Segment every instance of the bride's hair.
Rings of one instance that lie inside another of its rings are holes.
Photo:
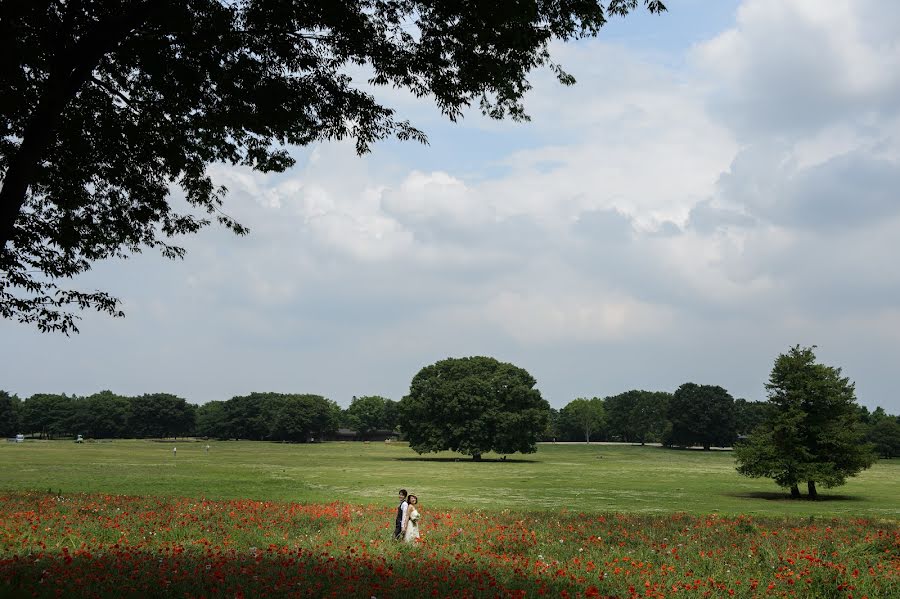
[[[407,496],[407,501],[410,503],[417,503],[417,501],[418,499],[416,495],[411,494]],[[411,501],[415,498],[415,502]]]

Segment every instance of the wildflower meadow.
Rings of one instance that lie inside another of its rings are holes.
[[[606,511],[590,503],[577,507],[566,502],[538,509],[504,508],[502,495],[493,506],[423,504],[422,537],[415,545],[392,541],[395,504],[389,496],[374,502],[246,499],[162,494],[152,478],[146,481],[146,493],[84,492],[62,489],[8,489],[0,492],[0,595],[20,597],[366,597],[785,597],[886,598],[900,596],[900,529],[894,516],[825,514],[796,515],[686,512],[676,510]],[[36,460],[27,467],[6,462],[4,468],[41,471],[51,466]],[[75,472],[90,453],[68,458]],[[209,473],[197,468],[197,485],[203,486]],[[69,486],[76,478],[60,469],[57,474]],[[561,447],[545,454],[556,460],[568,450]],[[233,489],[235,495],[252,494],[252,486]],[[169,470],[190,471],[187,460]],[[294,445],[282,451],[305,452]]]
[[[61,495],[19,492],[0,497],[0,588],[8,594],[37,597],[82,596],[262,597],[267,596],[328,597],[729,597],[900,597],[900,530],[869,519],[784,519],[719,516],[557,513],[431,511],[424,520],[421,540],[412,546],[391,541],[393,509],[336,504],[314,505],[244,500],[218,501],[102,495]]]

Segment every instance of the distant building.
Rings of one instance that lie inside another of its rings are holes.
[[[363,439],[356,430],[345,428],[340,428],[332,435],[332,439],[336,441],[375,441],[396,440],[400,437],[397,432],[387,429],[379,429],[371,432]]]

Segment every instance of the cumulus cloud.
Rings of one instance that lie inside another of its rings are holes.
[[[762,133],[777,137],[814,133],[843,119],[861,121],[895,114],[900,106],[900,47],[895,24],[900,21],[900,12],[895,4],[872,0],[821,2],[814,0],[746,0],[738,10],[735,26],[695,47],[695,60],[710,72],[715,88],[708,102],[744,139],[757,137]]]
[[[544,293],[523,294],[511,292],[502,293],[488,300],[481,313],[486,320],[500,326],[512,337],[526,343],[576,343],[602,341],[607,342],[621,341],[626,338],[646,337],[648,333],[663,334],[670,316],[665,308],[634,300],[626,296],[619,297],[598,291],[589,295],[574,295],[567,293],[550,294]]]

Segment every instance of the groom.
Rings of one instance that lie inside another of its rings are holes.
[[[405,489],[401,489],[398,496],[400,503],[397,509],[395,524],[394,538],[400,541],[402,534],[402,525],[406,511],[408,507],[407,498],[407,492]]]

